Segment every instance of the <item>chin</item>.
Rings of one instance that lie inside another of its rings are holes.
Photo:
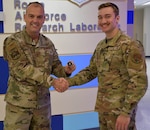
[[[103,29],[102,28],[102,32],[107,33],[108,31],[109,30]]]

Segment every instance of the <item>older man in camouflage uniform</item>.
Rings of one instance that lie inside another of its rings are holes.
[[[9,72],[8,89],[5,97],[6,105],[6,114],[4,122],[4,129],[7,130],[51,130],[50,125],[51,108],[49,88],[52,84],[57,91],[62,92],[67,89],[65,81],[62,79],[58,80],[51,77],[50,74],[53,74],[58,77],[66,77],[71,74],[71,72],[75,70],[75,65],[63,67],[57,53],[53,43],[49,39],[43,35],[39,33],[45,19],[44,8],[42,4],[37,2],[32,2],[27,6],[27,10],[24,18],[26,23],[26,27],[23,31],[13,34],[4,40],[4,57],[8,62],[9,68]]]
[[[84,69],[79,72],[78,74],[73,77],[68,79],[69,86],[80,85],[88,82],[92,80],[97,77],[99,83],[96,104],[95,109],[99,114],[100,130],[131,130],[135,129],[135,116],[136,108],[137,104],[146,92],[147,80],[145,58],[143,47],[139,42],[133,40],[128,36],[123,33],[118,27],[119,18],[119,9],[115,4],[111,3],[105,3],[100,5],[98,9],[98,23],[103,32],[106,34],[106,38],[98,43],[94,53],[90,61],[90,65]]]

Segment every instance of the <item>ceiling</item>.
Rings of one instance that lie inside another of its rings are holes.
[[[150,0],[134,0],[134,4],[136,8],[144,8],[146,6],[150,6],[150,3],[149,4],[149,5],[142,5],[144,4],[150,1]]]

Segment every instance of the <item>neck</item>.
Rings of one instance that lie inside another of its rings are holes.
[[[36,32],[35,33],[33,32],[29,32],[26,30],[29,35],[32,39],[33,40],[36,42],[38,41],[39,37],[40,34]]]
[[[106,33],[106,38],[109,39],[113,38],[118,32],[120,30],[117,28],[116,27],[113,31]]]
[[[35,36],[32,36],[30,35],[33,41],[34,40],[36,43],[39,39],[39,35],[37,36],[33,35]]]

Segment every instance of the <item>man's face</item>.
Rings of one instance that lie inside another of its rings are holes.
[[[98,24],[102,31],[107,34],[108,33],[114,32],[113,31],[114,29],[118,27],[119,17],[120,16],[115,16],[115,14],[112,8],[110,7],[106,7],[101,9],[98,11]]]
[[[42,26],[45,20],[44,9],[40,6],[30,5],[27,9],[25,16],[24,14],[24,19],[26,23],[26,29],[29,34],[35,33],[39,33]]]

